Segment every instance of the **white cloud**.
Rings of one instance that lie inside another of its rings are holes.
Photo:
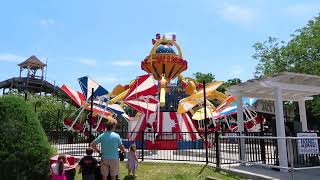
[[[129,60],[117,60],[119,61],[106,62],[106,64],[110,64],[116,66],[123,66],[121,67],[128,66],[133,66],[137,64],[135,61]]]
[[[118,78],[113,75],[105,75],[107,76],[103,76],[93,77],[93,78],[96,82],[102,84],[113,83],[120,80],[118,79],[120,78]]]
[[[223,19],[227,20],[233,23],[242,24],[246,25],[251,24],[255,21],[257,14],[257,13],[253,8],[245,7],[237,5],[225,5],[219,12]]]
[[[97,64],[97,60],[93,59],[80,59],[79,62],[85,65],[94,66]]]
[[[49,18],[45,19],[40,20],[40,24],[43,25],[47,26],[48,25],[53,25],[55,22],[53,19]]]
[[[320,3],[297,3],[299,4],[294,4],[287,7],[285,11],[287,14],[295,18],[303,19],[307,18],[309,19],[312,17],[317,16],[320,12]]]
[[[232,65],[230,69],[229,76],[232,78],[239,78],[244,71],[244,67],[240,65],[234,65],[233,66]]]
[[[26,57],[20,56],[14,54],[6,53],[0,53],[0,63],[1,61],[10,62],[21,62],[27,59]]]

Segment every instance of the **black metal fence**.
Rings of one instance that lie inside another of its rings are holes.
[[[270,133],[243,133],[241,137],[239,132],[225,133],[216,132],[207,135],[207,143],[205,140],[205,134],[197,132],[162,133],[159,135],[153,132],[134,132],[128,133],[125,131],[118,131],[126,148],[132,144],[136,144],[138,157],[139,159],[177,161],[188,161],[214,163],[218,166],[225,164],[238,163],[243,161],[272,166],[279,166],[277,143],[276,137],[272,137]],[[85,149],[89,144],[90,139],[68,132],[53,132],[48,134],[49,140],[59,153],[69,154],[80,157],[85,155]],[[288,149],[288,161],[298,168],[314,166],[320,166],[320,153],[308,154],[302,154],[298,151],[301,145],[301,139],[290,139],[286,141]],[[244,160],[241,159],[241,140],[244,145]],[[318,137],[316,146],[320,146],[320,140]],[[93,155],[98,157],[97,152]],[[190,140],[195,138],[198,140]],[[135,139],[134,141],[129,139]]]
[[[320,139],[318,138],[314,139],[309,137],[305,139],[301,137],[296,138],[295,136],[294,138],[286,139],[286,141],[288,149],[288,160],[291,165],[295,168],[300,168],[309,167],[320,166],[320,156],[319,152],[320,146]]]
[[[288,168],[299,170],[306,169],[310,167],[320,166],[320,137],[275,137],[265,135],[263,136],[241,136],[233,134],[230,136],[228,135],[220,136],[220,146],[227,145],[224,149],[228,149],[229,153],[225,154],[221,154],[221,159],[228,160],[232,162],[247,162],[256,164],[265,165],[272,167],[279,167],[278,143],[284,143],[287,148],[287,152]],[[240,156],[241,152],[240,153],[241,139],[243,142],[244,158]],[[237,148],[232,148],[230,141],[231,140],[237,144]]]

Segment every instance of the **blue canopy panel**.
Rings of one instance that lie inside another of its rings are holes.
[[[92,88],[94,89],[93,96],[93,98],[96,98],[98,96],[103,96],[109,93],[108,92],[108,91],[102,87],[102,86],[98,84],[93,80],[87,76],[83,76],[85,77],[78,78],[79,83],[83,93],[85,95],[86,99],[87,100],[91,98],[92,94]]]
[[[237,102],[233,102],[230,106],[226,107],[223,111],[219,112],[222,113],[220,114],[224,116],[236,113],[237,111]],[[257,100],[256,98],[244,98],[242,99],[243,101],[243,107],[249,107],[253,105]]]
[[[125,112],[121,106],[117,104],[107,105],[105,104],[107,103],[100,103],[96,101],[94,101],[94,103],[95,105],[100,107],[101,109],[105,109],[107,111],[112,112],[118,115],[121,115],[125,113]]]

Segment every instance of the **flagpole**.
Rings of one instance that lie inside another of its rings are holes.
[[[158,106],[157,111],[158,109],[157,116],[157,131],[156,136],[157,136],[160,129],[160,99],[159,101],[160,97],[160,94],[159,96],[158,102]]]
[[[91,101],[91,111],[89,119],[89,126],[90,124],[89,128],[90,126],[89,131],[89,147],[90,145],[90,144],[93,139],[92,136],[93,138],[92,131],[92,124],[93,110],[93,100],[94,88],[92,88]]]

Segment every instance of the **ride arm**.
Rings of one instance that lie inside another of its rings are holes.
[[[229,97],[227,95],[216,90],[212,92],[212,94],[207,97],[207,98],[211,100],[216,99],[221,102],[222,102]]]
[[[113,104],[119,101],[123,100],[129,91],[129,89],[128,89],[124,91],[110,100],[109,103],[109,104]]]

